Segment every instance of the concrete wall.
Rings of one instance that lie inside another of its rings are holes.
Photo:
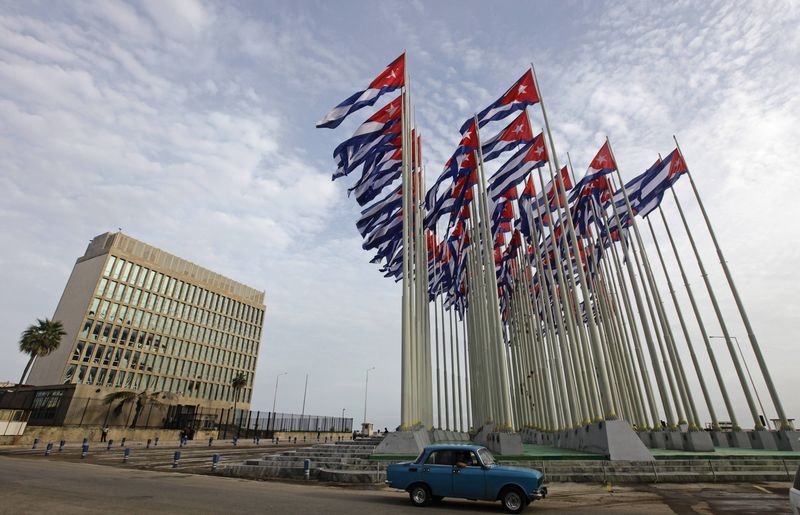
[[[51,441],[56,445],[63,439],[68,443],[82,442],[83,438],[89,438],[90,442],[99,442],[102,426],[67,427],[39,426],[28,426],[22,436],[0,436],[0,445],[31,445],[37,436],[43,445]],[[144,442],[149,438],[153,439],[158,435],[161,444],[169,444],[173,445],[179,443],[180,430],[150,429],[141,429],[117,428],[111,427],[107,438],[114,440],[115,445],[119,445],[123,437],[129,442]],[[210,437],[217,439],[217,431],[196,431],[194,441],[206,441]]]
[[[66,334],[57,350],[50,355],[36,359],[34,363],[26,383],[36,385],[48,385],[61,383],[66,365],[72,352],[86,312],[89,306],[89,301],[97,285],[108,254],[104,254],[76,262],[52,319],[63,322]]]

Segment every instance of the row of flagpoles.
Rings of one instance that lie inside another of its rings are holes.
[[[669,190],[688,238],[741,388],[756,429],[764,427],[744,370],[684,212],[672,185],[686,175],[712,240],[782,429],[790,427],[755,335],[694,182],[679,147],[644,172],[624,184],[608,138],[578,182],[570,165],[560,163],[533,65],[496,101],[463,123],[457,149],[426,193],[421,138],[416,129],[405,53],[391,63],[365,90],[355,93],[328,113],[316,126],[334,128],[355,111],[375,104],[382,95],[399,90],[401,94],[380,108],[334,151],[335,180],[361,169],[361,176],[349,190],[363,210],[356,225],[384,275],[402,282],[402,347],[401,428],[434,427],[464,431],[492,423],[498,430],[564,430],[595,420],[625,419],[639,429],[701,428],[699,403],[706,408],[715,429],[721,428],[711,388],[718,387],[729,422],[740,428],[729,394],[731,383],[722,370],[671,228],[660,205]],[[656,212],[663,225],[703,343],[692,337],[692,322],[678,296],[650,216]],[[685,343],[703,399],[697,400],[679,344]],[[484,138],[481,129],[513,116],[513,121],[493,137]],[[539,105],[544,130],[535,135],[527,109]],[[488,178],[486,163],[512,152],[512,156]],[[671,306],[664,300],[656,278],[659,267],[669,290]],[[703,347],[712,367],[713,379],[700,363]],[[648,234],[657,257],[654,265],[646,251]],[[677,316],[681,334],[673,334],[671,316]]]

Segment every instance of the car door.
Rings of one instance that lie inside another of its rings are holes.
[[[421,467],[421,479],[428,485],[431,490],[432,495],[444,497],[452,496],[453,466],[453,452],[448,450],[438,450],[431,453]]]
[[[485,499],[486,493],[486,473],[476,455],[473,451],[461,451],[462,456],[457,458],[456,462],[467,466],[454,466],[452,476],[452,497],[472,499]]]

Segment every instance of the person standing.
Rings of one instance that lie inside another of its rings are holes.
[[[101,430],[101,442],[106,442],[107,440],[107,436],[109,431],[109,427],[108,426],[104,426]]]

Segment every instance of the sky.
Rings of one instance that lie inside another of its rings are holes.
[[[675,133],[700,191],[789,416],[800,418],[800,305],[796,267],[800,257],[795,171],[791,165],[800,137],[800,6],[797,2],[605,2],[599,1],[475,2],[219,2],[172,0],[46,2],[0,2],[0,366],[0,380],[17,380],[27,359],[16,350],[19,334],[37,318],[51,317],[74,263],[93,236],[120,228],[127,234],[266,292],[266,315],[252,408],[270,410],[278,374],[277,410],[300,413],[305,376],[309,376],[305,413],[354,416],[357,424],[363,420],[365,373],[370,366],[368,419],[381,428],[399,424],[400,289],[370,264],[354,224],[360,210],[345,192],[351,180],[331,181],[332,151],[373,109],[358,111],[336,130],[313,128],[325,112],[366,84],[405,49],[429,183],[433,181],[459,140],[458,126],[499,96],[534,62],[560,156],[569,153],[577,174],[583,171],[608,135],[623,178],[631,178],[674,149]],[[686,179],[676,186],[732,334],[739,338],[763,402],[769,403],[744,330]],[[664,203],[710,333],[720,333],[671,199]],[[740,420],[750,426],[741,390],[730,387]],[[717,343],[727,379],[735,378],[720,339]],[[692,320],[684,289],[676,288],[688,320]],[[674,260],[667,259],[675,283],[680,285]],[[533,124],[542,124],[540,110],[532,109]],[[691,322],[693,342],[699,343],[699,332]]]

